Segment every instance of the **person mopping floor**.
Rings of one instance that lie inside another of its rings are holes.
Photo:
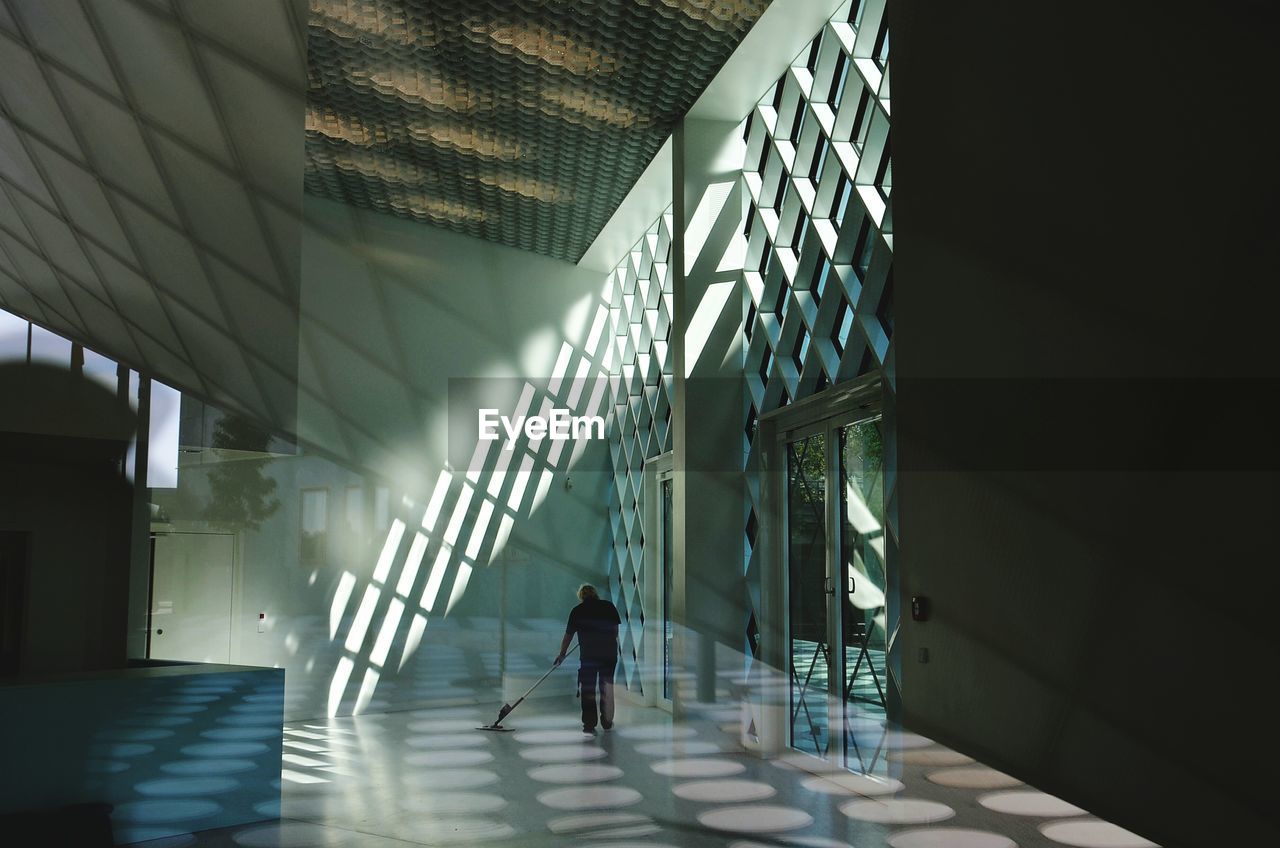
[[[571,610],[558,655],[554,661],[557,667],[564,661],[573,637],[577,635],[580,648],[580,664],[578,675],[581,698],[583,733],[594,736],[597,720],[606,732],[613,728],[614,708],[613,680],[618,658],[618,634],[620,619],[617,609],[611,602],[601,599],[594,585],[584,584],[576,591],[580,603]],[[599,693],[599,715],[597,709],[597,689]]]

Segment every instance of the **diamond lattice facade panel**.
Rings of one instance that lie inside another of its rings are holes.
[[[612,403],[610,444],[614,471],[610,508],[613,555],[609,574],[612,598],[623,614],[624,626],[621,634],[622,678],[629,689],[641,689],[640,669],[645,661],[642,628],[646,614],[642,604],[644,581],[644,529],[642,505],[644,461],[671,450],[670,422],[673,385],[670,339],[672,296],[670,264],[672,216],[669,210],[655,223],[610,276],[607,287],[613,348],[610,389]]]
[[[505,0],[311,0],[306,187],[310,192],[572,261],[579,259],[662,144],[765,8],[770,0],[583,0],[579,2],[513,2]]]
[[[743,232],[748,244],[744,275],[743,332],[745,393],[744,431],[749,501],[746,511],[747,644],[754,650],[762,552],[755,550],[762,496],[757,472],[764,447],[754,440],[758,416],[852,379],[882,377],[886,386],[885,415],[892,418],[893,396],[892,173],[890,139],[890,88],[885,0],[849,0],[834,16],[754,109],[742,127],[747,147],[743,175],[752,200]],[[891,426],[886,447],[887,562],[896,562],[896,521]],[[889,636],[891,673],[897,664],[891,622]]]

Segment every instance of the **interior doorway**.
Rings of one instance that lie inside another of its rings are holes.
[[[673,613],[676,585],[674,554],[674,479],[673,454],[668,452],[646,462],[644,480],[644,581],[646,615],[644,674],[641,678],[647,701],[671,712],[673,707],[675,681],[673,676],[672,657],[674,632]]]
[[[780,570],[776,588],[782,595],[781,661],[790,684],[785,732],[789,746],[837,766],[867,770],[866,738],[877,736],[895,700],[888,659],[897,620],[885,517],[885,437],[879,383],[870,383],[771,414],[769,467],[775,471],[772,516],[776,530],[773,550]]]
[[[234,535],[209,533],[170,533],[153,535],[149,646],[148,655],[151,659],[228,664],[231,660],[232,608],[234,577]]]

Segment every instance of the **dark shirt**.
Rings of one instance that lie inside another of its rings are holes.
[[[620,623],[620,618],[616,607],[608,601],[590,598],[583,601],[570,612],[566,629],[568,635],[577,635],[582,659],[588,661],[611,661],[617,658],[617,636]]]

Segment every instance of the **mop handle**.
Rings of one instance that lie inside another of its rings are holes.
[[[538,679],[516,702],[512,707],[512,709],[520,703],[560,665],[554,663],[553,666]],[[575,643],[564,656],[567,656],[575,651],[579,646]]]

